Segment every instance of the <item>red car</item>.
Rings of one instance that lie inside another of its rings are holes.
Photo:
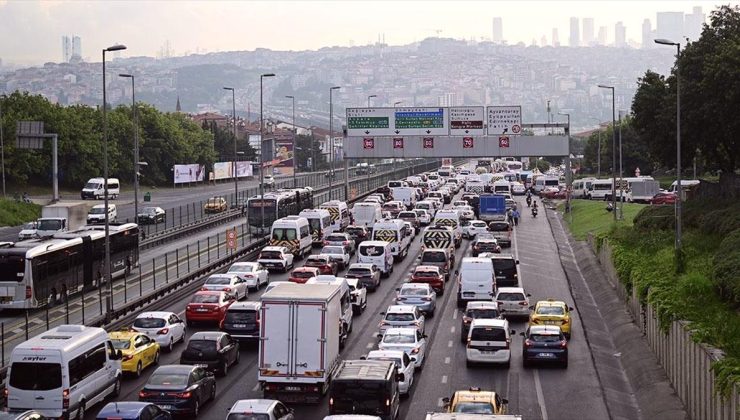
[[[653,205],[675,205],[677,199],[677,195],[672,192],[659,192],[652,198],[650,203]]]
[[[332,261],[328,256],[322,255],[312,255],[307,258],[304,267],[314,267],[319,268],[320,274],[335,275],[338,273],[338,266],[336,262]]]
[[[222,320],[229,306],[236,300],[233,296],[226,292],[220,291],[198,291],[193,297],[191,301],[186,308],[185,317],[188,326],[192,326],[195,322],[214,322],[218,325]]]
[[[415,268],[410,281],[412,283],[427,283],[433,288],[438,295],[442,295],[444,292],[445,284],[445,277],[438,266],[420,265]]]
[[[289,277],[289,282],[300,283],[305,283],[309,279],[317,276],[321,274],[319,268],[315,267],[311,267],[303,266],[305,267],[300,267],[293,270]]]

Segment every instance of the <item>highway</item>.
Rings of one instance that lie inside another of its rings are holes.
[[[441,398],[450,396],[454,391],[476,386],[486,390],[495,390],[509,400],[508,413],[520,414],[527,419],[557,419],[572,418],[599,419],[610,418],[588,346],[583,335],[577,309],[574,314],[572,339],[569,345],[569,365],[568,369],[552,368],[523,369],[521,359],[522,338],[517,334],[525,329],[525,321],[513,321],[510,327],[518,332],[512,341],[512,360],[510,368],[465,367],[465,346],[459,341],[460,313],[455,304],[456,286],[449,282],[444,295],[438,297],[437,311],[426,327],[429,342],[424,370],[417,371],[410,397],[402,402],[401,419],[423,419],[426,412],[441,409]],[[513,245],[510,249],[520,260],[521,281],[527,292],[532,293],[531,302],[551,297],[563,300],[575,307],[547,220],[542,213],[536,220],[524,211],[523,220],[515,230]],[[407,258],[397,264],[393,275],[383,281],[380,288],[368,296],[368,307],[364,313],[355,317],[353,331],[341,355],[342,359],[356,359],[376,347],[378,341],[375,335],[381,312],[392,302],[396,288],[405,281],[418,262],[417,256],[421,247],[421,236],[417,234]],[[222,419],[235,400],[247,398],[261,398],[262,394],[257,383],[257,347],[251,346],[241,348],[241,363],[230,370],[227,377],[217,379],[217,399],[202,407],[202,419]],[[149,367],[139,379],[125,378],[119,401],[134,401],[153,369]],[[319,419],[328,414],[328,400],[324,399],[321,404],[314,406],[294,406],[297,419]],[[159,364],[176,364],[184,347],[180,343],[171,354],[163,353]],[[169,310],[183,315],[189,297],[170,305]],[[463,246],[456,251],[457,261],[470,254],[470,240],[463,240]],[[271,281],[287,280],[287,275],[272,273]],[[215,328],[215,325],[188,329],[188,333]],[[100,406],[90,409],[86,418],[93,419]],[[257,300],[260,294],[252,293],[248,300]]]

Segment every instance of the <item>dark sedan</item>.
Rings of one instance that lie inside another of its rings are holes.
[[[156,405],[144,402],[123,401],[121,402],[109,402],[98,414],[95,420],[150,420],[171,420],[173,416],[167,411],[163,410]]]
[[[165,210],[160,207],[145,207],[141,209],[137,215],[137,224],[157,224],[161,222],[164,223],[166,222],[166,214]]]
[[[523,367],[529,367],[534,362],[553,363],[558,364],[564,368],[568,367],[568,343],[559,326],[550,325],[546,326],[532,326],[528,328],[526,332],[520,333],[525,339],[523,347]]]
[[[354,225],[349,225],[344,231],[354,240],[356,245],[358,245],[362,242],[369,239],[370,235],[369,229],[367,227]]]
[[[139,393],[139,400],[152,403],[174,414],[183,414],[197,417],[203,404],[215,398],[216,390],[216,381],[214,375],[202,367],[185,365],[167,365],[157,368]]]
[[[240,356],[239,343],[228,334],[223,332],[204,331],[195,333],[190,337],[187,347],[181,354],[180,363],[183,365],[194,365],[212,371],[217,371],[224,376],[228,373],[228,369],[233,365],[238,364]]]

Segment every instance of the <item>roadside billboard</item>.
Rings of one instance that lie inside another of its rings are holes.
[[[294,171],[294,155],[292,139],[280,138],[275,139],[275,156],[273,160],[273,173],[284,175],[293,175]]]
[[[232,178],[233,171],[233,167],[232,162],[215,162],[214,165],[214,180],[218,180]]]
[[[198,182],[204,181],[205,175],[205,165],[195,164],[181,164],[177,165],[174,165],[174,184]]]

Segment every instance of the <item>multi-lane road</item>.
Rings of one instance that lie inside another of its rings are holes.
[[[569,345],[570,359],[568,369],[552,368],[523,369],[521,361],[522,337],[513,336],[511,368],[466,367],[464,346],[459,339],[461,315],[455,304],[456,286],[449,282],[445,294],[438,298],[438,310],[427,326],[429,345],[424,369],[417,372],[411,394],[402,404],[401,419],[423,419],[426,412],[441,409],[441,398],[450,396],[454,391],[474,386],[496,391],[509,400],[509,412],[523,415],[525,419],[610,418],[588,346],[583,335],[577,309],[573,320],[573,336]],[[557,252],[547,219],[543,214],[534,219],[525,211],[523,219],[515,230],[513,246],[503,252],[513,252],[520,261],[521,283],[531,295],[532,302],[550,297],[563,300],[575,307]],[[380,289],[368,296],[368,309],[354,319],[355,324],[347,345],[340,355],[345,359],[356,359],[377,346],[376,332],[381,312],[392,303],[396,288],[405,281],[418,262],[421,240],[419,234],[414,241],[408,257],[397,264],[393,275],[383,281]],[[257,346],[244,346],[241,350],[241,363],[230,370],[227,377],[217,379],[217,398],[203,407],[201,418],[222,419],[235,400],[247,398],[260,398],[262,394],[257,382]],[[151,372],[151,368],[138,379],[126,378],[119,401],[137,400],[139,392]],[[329,412],[327,399],[317,406],[295,406],[296,419],[320,419]],[[178,363],[183,346],[179,345],[172,354],[163,354],[159,364]],[[456,251],[457,262],[470,254],[470,241],[464,240],[461,248]],[[185,298],[171,305],[168,309],[182,315],[189,299]],[[518,333],[526,328],[526,321],[513,321],[510,326]],[[286,274],[271,274],[271,281],[287,280]],[[257,300],[262,292],[250,294],[249,300]],[[202,326],[188,332],[217,328]],[[91,410],[87,417],[93,419],[97,408]]]

